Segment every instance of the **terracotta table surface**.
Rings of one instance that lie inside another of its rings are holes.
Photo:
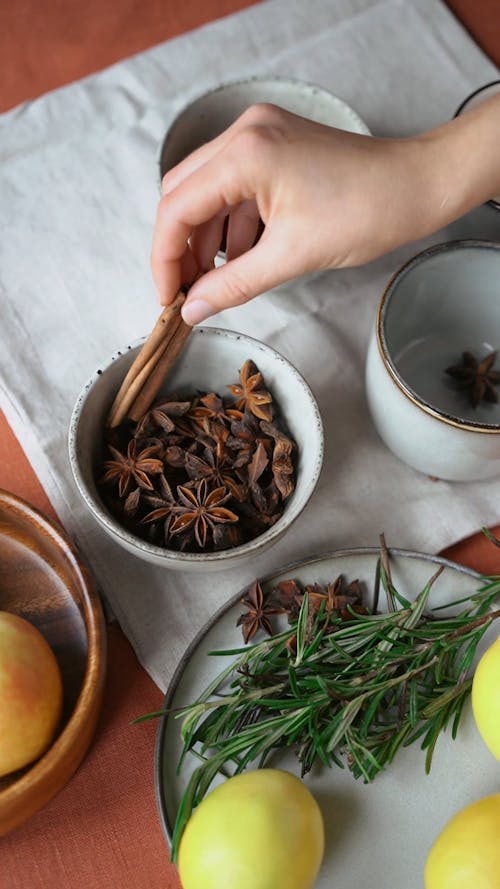
[[[163,695],[139,665],[130,646],[118,627],[110,624],[108,677],[102,715],[91,750],[66,788],[27,823],[0,841],[0,886],[4,889],[115,889],[180,889],[175,870],[170,864],[156,813],[153,782],[153,755],[156,724],[129,725],[134,716],[158,708]],[[252,5],[251,0],[183,0],[183,4],[158,0],[54,0],[18,0],[0,7],[0,110],[4,110],[213,19]],[[53,509],[0,411],[0,486],[21,496],[54,517]],[[497,0],[449,0],[448,4],[488,55],[500,64],[500,5]],[[479,534],[448,549],[445,555],[485,573],[500,573],[500,553]]]

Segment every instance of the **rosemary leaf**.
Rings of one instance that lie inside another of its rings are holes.
[[[303,775],[315,765],[349,767],[353,775],[369,783],[392,762],[398,750],[418,741],[426,752],[424,770],[429,771],[439,734],[450,724],[452,737],[456,737],[463,707],[471,688],[470,672],[480,639],[500,612],[492,609],[500,593],[500,577],[485,578],[481,588],[449,605],[429,609],[429,597],[442,569],[438,570],[415,596],[397,591],[391,577],[389,554],[383,540],[375,582],[375,601],[380,583],[386,593],[389,611],[378,613],[350,605],[355,599],[339,596],[346,604],[343,612],[333,606],[340,579],[322,591],[318,584],[302,593],[298,615],[289,618],[289,627],[258,643],[217,653],[231,660],[197,700],[175,715],[183,720],[181,764],[189,752],[201,758],[190,779],[178,811],[173,837],[172,858],[176,861],[180,837],[194,807],[204,798],[217,774],[227,774],[228,763],[238,773],[252,764],[263,766],[278,749],[292,748],[297,754]]]

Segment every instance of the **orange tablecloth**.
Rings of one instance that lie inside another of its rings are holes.
[[[178,889],[179,885],[174,868],[169,863],[155,808],[153,781],[153,754],[156,723],[130,726],[131,718],[160,706],[162,695],[136,660],[133,651],[116,624],[109,627],[109,671],[102,715],[92,748],[75,776],[61,793],[26,824],[0,842],[0,884],[3,889],[99,889],[119,887],[133,889]],[[4,110],[201,24],[253,4],[251,0],[183,0],[183,4],[158,0],[71,0],[19,0],[15,3],[3,3],[0,12],[0,110]],[[0,486],[18,494],[53,516],[53,510],[4,418],[0,412]],[[497,0],[449,0],[448,4],[491,58],[500,65],[500,6]],[[446,550],[447,556],[486,573],[500,573],[500,551],[493,548],[479,534]]]

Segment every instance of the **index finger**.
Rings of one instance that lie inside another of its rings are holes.
[[[230,157],[222,150],[205,163],[190,172],[174,189],[163,196],[159,203],[153,235],[151,258],[152,273],[162,302],[167,305],[175,296],[181,284],[181,262],[189,239],[196,228],[245,200],[255,197],[254,190],[235,154]]]

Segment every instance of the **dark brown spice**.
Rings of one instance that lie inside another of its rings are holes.
[[[131,531],[157,545],[183,551],[212,551],[231,548],[254,538],[273,525],[282,515],[285,502],[295,486],[295,444],[287,435],[280,420],[279,406],[273,403],[261,373],[252,361],[246,361],[241,370],[239,383],[228,387],[234,396],[221,397],[214,392],[200,393],[191,398],[164,397],[152,405],[137,422],[126,421],[105,431],[105,440],[111,459],[105,459],[97,469],[98,483],[107,506],[120,522]]]
[[[242,627],[242,632],[245,643],[248,643],[253,637],[258,629],[263,629],[268,635],[273,636],[273,629],[269,620],[269,616],[283,613],[284,609],[278,605],[278,607],[268,604],[268,597],[264,595],[261,585],[256,580],[247,590],[242,602],[247,608],[247,612],[241,615],[236,624]]]
[[[159,493],[144,495],[144,502],[150,507],[154,507],[140,520],[144,524],[155,524],[162,523],[163,527],[164,539],[166,545],[170,537],[170,526],[177,511],[177,502],[173,494],[170,486],[163,473],[159,479]]]
[[[445,372],[452,377],[459,389],[465,391],[469,398],[471,404],[475,409],[483,401],[494,403],[498,402],[498,394],[496,388],[500,381],[500,371],[493,369],[497,356],[497,351],[491,352],[479,362],[472,353],[465,350],[462,354],[462,362],[448,367]]]
[[[241,601],[248,609],[237,621],[237,626],[241,626],[245,644],[254,636],[258,629],[262,629],[271,636],[275,634],[269,616],[279,614],[286,614],[290,623],[297,620],[306,593],[308,597],[308,633],[322,607],[327,623],[334,613],[342,621],[351,619],[353,611],[359,614],[368,614],[367,610],[362,603],[363,595],[359,581],[355,580],[346,585],[344,578],[340,574],[333,583],[303,585],[293,579],[282,580],[266,594],[256,580],[250,585]],[[293,636],[290,642],[292,649],[296,641]]]
[[[236,398],[235,407],[240,410],[247,410],[259,419],[268,421],[272,419],[273,413],[271,404],[272,398],[269,392],[264,389],[264,379],[253,361],[247,360],[244,364],[240,372],[240,383],[228,386],[229,389]]]
[[[223,505],[230,499],[230,493],[225,487],[219,487],[209,491],[206,479],[200,479],[193,491],[185,486],[178,486],[177,491],[179,505],[176,508],[176,516],[170,527],[170,535],[183,534],[192,530],[197,544],[201,549],[205,549],[208,537],[216,524],[224,524],[238,521],[238,516]]]
[[[109,449],[114,459],[105,461],[103,466],[104,472],[100,482],[104,483],[117,480],[118,486],[119,497],[125,497],[128,493],[133,479],[140,487],[153,490],[153,484],[149,476],[160,474],[163,468],[162,462],[157,458],[158,448],[154,445],[147,447],[137,452],[137,442],[133,439],[128,443],[126,456],[110,444]]]

